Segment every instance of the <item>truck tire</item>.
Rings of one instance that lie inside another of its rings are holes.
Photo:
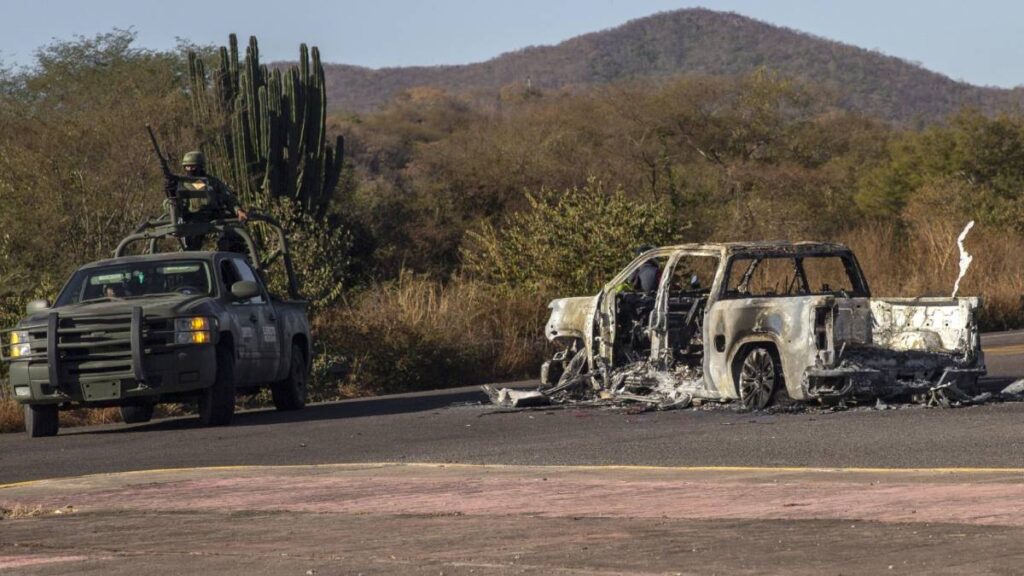
[[[141,404],[139,405],[126,405],[120,407],[120,412],[123,422],[127,424],[141,423],[148,422],[152,419],[155,407],[155,404]]]
[[[744,408],[752,410],[762,410],[770,403],[775,392],[782,383],[781,371],[776,357],[772,350],[765,346],[754,346],[748,349],[739,365],[739,369],[736,374],[736,386],[740,401]]]
[[[57,435],[59,428],[59,417],[58,406],[55,404],[46,404],[42,405],[24,405],[24,412],[25,428],[29,437],[35,438],[53,436]]]
[[[288,376],[282,380],[274,382],[271,386],[272,397],[276,409],[280,411],[298,410],[305,406],[307,397],[307,363],[301,347],[297,344],[292,344]]]
[[[199,398],[198,407],[200,421],[205,426],[218,426],[230,424],[233,416],[235,405],[234,360],[232,349],[222,346],[217,349],[217,358],[216,375],[214,383],[204,391]]]

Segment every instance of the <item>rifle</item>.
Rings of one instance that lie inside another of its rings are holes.
[[[166,184],[165,188],[165,192],[168,198],[176,199],[176,195],[177,179],[171,171],[166,158],[162,153],[153,131],[150,125],[146,124],[145,126],[155,153],[159,161],[162,173],[165,179]]]
[[[181,209],[177,192],[178,182],[178,177],[173,174],[170,169],[166,158],[162,153],[156,138],[150,125],[147,123],[145,126],[155,153],[159,161],[160,165],[165,181],[165,193],[168,200],[168,210],[171,223],[177,223],[179,220],[179,214]]]

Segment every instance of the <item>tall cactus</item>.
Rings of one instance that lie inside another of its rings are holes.
[[[317,220],[322,217],[338,184],[343,163],[344,143],[340,135],[332,146],[326,144],[326,86],[318,49],[309,50],[305,44],[300,45],[300,62],[283,71],[277,68],[270,70],[260,62],[256,37],[250,37],[244,60],[240,64],[237,37],[231,33],[228,47],[221,47],[218,54],[219,66],[208,75],[202,58],[193,52],[188,54],[193,120],[203,138],[202,147],[207,153],[212,169],[230,182],[246,205],[266,208],[268,199],[289,198]]]

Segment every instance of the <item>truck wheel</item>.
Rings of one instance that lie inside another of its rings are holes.
[[[53,436],[57,435],[59,428],[59,417],[58,406],[55,404],[46,404],[42,405],[24,405],[24,412],[25,428],[28,435],[32,438]]]
[[[275,382],[271,386],[272,397],[276,409],[280,411],[296,410],[304,407],[306,403],[307,391],[307,365],[303,351],[298,344],[292,344],[289,374],[285,379]]]
[[[229,424],[233,416],[235,404],[234,359],[232,351],[226,347],[219,347],[216,354],[217,358],[216,375],[214,383],[204,391],[199,398],[198,407],[200,422],[206,426],[217,426]]]
[[[140,405],[128,405],[120,407],[120,412],[123,422],[127,424],[142,423],[150,421],[152,419],[155,407],[155,404],[142,404]]]
[[[759,410],[765,408],[771,400],[777,384],[781,379],[776,360],[768,348],[761,346],[755,346],[747,352],[741,364],[737,378],[737,387],[741,403],[746,409]]]

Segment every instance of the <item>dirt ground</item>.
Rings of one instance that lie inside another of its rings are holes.
[[[23,574],[524,574],[876,574],[1020,574],[1024,565],[1024,470],[967,469],[899,470],[869,469],[570,467],[375,464],[280,467],[246,467],[135,472],[0,486],[0,505],[9,512],[0,523],[0,572]]]

